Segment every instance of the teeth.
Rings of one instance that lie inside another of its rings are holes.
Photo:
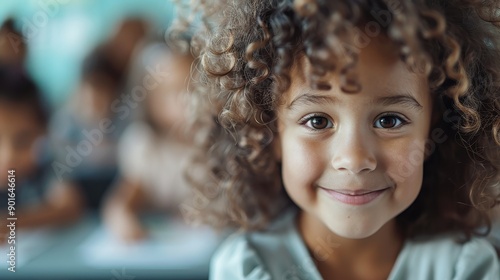
[[[364,195],[375,192],[381,191],[384,189],[379,189],[381,190],[367,191],[369,192],[357,193],[358,194],[354,193],[343,193],[343,194],[351,196],[359,196]]]
[[[387,188],[373,190],[362,192],[357,192],[359,193],[354,192],[350,192],[345,190],[341,190],[329,189],[323,188],[326,190],[330,192],[336,192],[344,195],[353,196],[360,196],[368,194],[375,192],[380,192],[385,190],[389,188],[390,187],[385,187]],[[320,188],[322,188],[321,186]]]
[[[357,196],[364,195],[369,193],[371,192],[364,192],[366,193],[352,194],[353,193],[347,195],[353,196]]]

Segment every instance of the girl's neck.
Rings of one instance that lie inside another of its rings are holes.
[[[396,225],[395,218],[386,224],[377,232],[371,236],[363,239],[351,239],[340,237],[332,232],[318,219],[302,211],[298,216],[298,229],[320,273],[324,279],[387,279],[402,248],[403,244],[403,237]]]

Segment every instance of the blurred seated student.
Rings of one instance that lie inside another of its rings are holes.
[[[0,231],[0,244],[5,241],[8,228],[3,224],[7,221],[8,213],[8,198],[15,202],[14,217],[17,217],[16,228],[29,228],[41,226],[66,224],[77,218],[81,214],[82,204],[78,193],[74,188],[52,179],[50,165],[51,158],[45,137],[48,116],[38,88],[21,65],[1,63],[0,68],[0,218],[1,222]],[[8,174],[12,175],[10,187],[8,183]]]
[[[126,242],[133,242],[147,237],[146,229],[141,223],[140,214],[149,211],[175,214],[180,203],[186,197],[187,191],[186,182],[184,178],[183,168],[190,154],[191,137],[184,129],[187,119],[187,86],[192,58],[172,50],[161,44],[157,44],[148,47],[139,55],[139,59],[143,65],[139,69],[145,69],[147,65],[157,67],[158,63],[165,74],[165,78],[159,81],[148,93],[143,103],[143,117],[131,124],[126,130],[120,142],[119,157],[119,164],[121,177],[116,186],[108,195],[103,210],[104,223],[112,233]],[[145,73],[139,74],[141,82]]]
[[[120,93],[124,75],[122,71],[114,66],[107,55],[99,51],[93,51],[85,60],[83,64],[81,81],[74,94],[70,99],[53,117],[50,124],[50,136],[55,148],[56,160],[53,166],[54,172],[59,180],[73,185],[78,189],[87,209],[96,210],[100,207],[101,197],[113,182],[117,173],[117,146],[118,140],[127,120],[128,112],[121,112],[121,108],[128,109]]]

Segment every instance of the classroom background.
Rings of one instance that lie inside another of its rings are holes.
[[[190,200],[189,190],[184,186],[181,168],[186,165],[190,150],[189,132],[182,130],[186,107],[185,92],[191,58],[170,48],[166,43],[165,35],[177,11],[171,1],[165,0],[24,0],[5,0],[0,2],[0,108],[0,172],[0,218],[4,239],[0,238],[0,279],[208,279],[209,259],[224,234],[205,227],[188,224],[181,210],[183,201]],[[15,192],[16,229],[6,227],[8,215],[9,195]],[[8,243],[10,238],[16,240],[15,244]],[[15,182],[15,190],[11,186],[8,182]]]

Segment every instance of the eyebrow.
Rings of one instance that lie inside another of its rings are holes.
[[[411,109],[421,110],[423,107],[411,94],[407,93],[402,93],[404,94],[398,94],[386,97],[377,98],[376,103],[380,104],[384,106],[395,105],[400,105],[408,107]]]
[[[310,92],[306,92],[306,93],[301,95],[296,98],[289,104],[287,108],[290,110],[293,110],[293,108],[301,104],[304,105],[312,105],[328,103],[333,104],[338,103],[338,99],[337,98],[333,96],[317,95],[313,94]]]
[[[424,107],[409,93],[397,93],[390,96],[377,98],[375,101],[375,104],[379,104],[383,106],[396,105],[400,105],[408,107],[412,109],[420,110]],[[305,94],[299,96],[292,101],[288,106],[288,110],[293,110],[295,106],[302,105],[321,105],[327,103],[332,104],[336,104],[340,102],[335,96],[315,95],[310,92],[306,92]]]

